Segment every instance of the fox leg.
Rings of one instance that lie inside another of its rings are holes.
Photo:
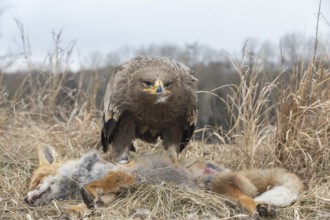
[[[209,186],[211,190],[231,199],[237,202],[248,212],[253,215],[264,216],[274,216],[275,212],[274,207],[269,204],[265,203],[258,203],[253,200],[253,196],[257,193],[257,189],[249,180],[242,176],[236,174],[232,172],[227,173],[218,174],[213,177],[211,181]]]
[[[88,210],[85,204],[84,203],[80,203],[77,205],[71,205],[63,211],[63,212],[60,217],[60,219],[77,219],[77,218],[82,216],[84,212]]]
[[[117,194],[121,192],[122,188],[132,185],[135,181],[135,177],[125,172],[117,171],[110,171],[107,175],[98,180],[96,180],[85,185],[83,187],[81,190],[81,194],[84,202],[89,209],[95,208],[95,202],[100,201],[105,205],[109,204],[116,198]]]

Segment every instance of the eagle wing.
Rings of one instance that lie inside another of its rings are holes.
[[[184,129],[182,135],[182,139],[179,148],[178,152],[181,153],[189,142],[193,135],[196,127],[197,117],[197,109],[192,111],[188,114],[187,123],[185,127],[184,125]]]
[[[115,69],[107,86],[105,95],[104,100],[104,107],[103,120],[101,132],[101,142],[103,147],[103,151],[107,153],[109,146],[112,142],[118,122],[123,114],[124,110],[120,104],[124,102],[123,97],[124,99],[123,93],[127,87],[127,75],[123,66],[120,66]]]
[[[186,123],[183,130],[181,142],[178,150],[179,153],[184,149],[189,142],[193,135],[196,127],[198,112],[198,104],[196,92],[197,88],[197,84],[198,80],[194,77],[194,73],[191,69],[188,74],[184,74],[183,79],[184,83],[185,82],[184,86],[186,101],[187,101],[186,105],[190,105],[186,118],[187,118]]]

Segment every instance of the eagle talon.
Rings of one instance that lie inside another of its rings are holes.
[[[128,156],[129,155],[125,154],[121,156],[119,162],[119,163],[123,164],[127,164],[129,161]]]
[[[169,150],[168,148],[168,154],[173,163],[177,164],[179,163],[178,160],[178,154],[172,146]]]

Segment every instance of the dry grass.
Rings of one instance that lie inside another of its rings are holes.
[[[241,84],[235,88],[226,101],[233,117],[233,128],[226,134],[229,144],[207,144],[202,141],[193,141],[181,155],[186,158],[202,158],[222,164],[234,170],[253,167],[271,167],[278,166],[285,167],[301,176],[307,187],[306,194],[296,203],[290,207],[278,209],[278,219],[330,219],[330,213],[330,99],[330,71],[324,67],[322,61],[316,66],[312,61],[307,68],[292,71],[292,81],[284,86],[277,79],[270,83],[261,85],[256,73],[243,71],[243,60],[241,64],[232,62],[241,78]],[[68,205],[78,203],[74,201],[55,201],[51,204],[40,207],[28,207],[23,201],[32,172],[38,165],[36,147],[41,143],[46,143],[55,147],[63,159],[77,157],[91,149],[100,148],[99,138],[101,121],[101,112],[95,108],[95,99],[99,83],[98,73],[94,73],[87,95],[83,92],[80,85],[73,91],[65,88],[65,69],[57,67],[58,62],[54,61],[51,69],[56,69],[53,73],[46,72],[39,75],[30,74],[13,98],[9,99],[4,88],[0,88],[0,219],[58,219]],[[124,196],[119,198],[109,207],[98,210],[94,213],[85,213],[85,217],[96,219],[240,219],[248,218],[241,209],[231,202],[212,193],[199,190],[187,190],[174,185],[138,185],[129,189]],[[269,106],[270,95],[275,91],[280,94],[278,105]],[[277,113],[276,124],[270,126],[267,115],[271,110]],[[150,145],[138,142],[138,153],[155,149]],[[31,95],[27,97],[22,96],[28,89]],[[221,139],[220,134],[214,134]],[[60,56],[55,60],[62,60]]]
[[[309,67],[305,71],[297,89],[283,92],[278,110],[279,114],[276,127],[269,130],[262,120],[257,120],[261,113],[246,114],[250,105],[253,111],[255,104],[262,105],[266,101],[267,95],[260,95],[252,103],[248,97],[243,97],[244,108],[238,101],[235,107],[239,109],[237,116],[241,122],[236,125],[244,127],[240,131],[236,126],[234,141],[226,145],[212,145],[197,141],[192,142],[182,156],[188,158],[202,158],[215,161],[235,170],[250,167],[262,167],[283,166],[299,174],[304,180],[308,188],[305,195],[292,207],[278,209],[278,219],[297,219],[330,218],[330,214],[329,137],[330,104],[329,99],[330,83],[329,72],[323,68],[315,68]],[[54,219],[58,218],[69,204],[75,204],[75,201],[57,202],[41,207],[30,207],[23,203],[31,173],[37,164],[36,146],[40,143],[45,143],[55,146],[64,158],[76,157],[99,146],[100,118],[101,112],[81,108],[88,103],[76,103],[71,109],[66,106],[57,105],[55,114],[36,96],[27,99],[9,100],[2,89],[0,99],[0,160],[1,168],[0,215],[1,219],[36,219],[43,218]],[[149,185],[139,185],[131,188],[124,197],[119,198],[108,208],[99,210],[88,216],[98,219],[110,218],[125,219],[129,218],[162,219],[231,219],[244,218],[244,212],[225,199],[211,193],[199,190],[188,190],[172,185],[153,186]],[[151,146],[138,141],[138,152],[153,150]],[[253,93],[254,87],[245,87],[247,96]],[[312,82],[309,88],[306,88],[308,82]],[[273,88],[274,84],[268,85]]]
[[[330,152],[330,73],[321,67],[316,67],[311,64],[304,71],[299,85],[296,90],[292,91],[293,86],[283,92],[279,109],[279,114],[277,119],[276,144],[276,156],[283,165],[291,168],[297,171],[306,178],[310,178],[317,173],[325,171],[329,171],[329,164],[328,164]]]

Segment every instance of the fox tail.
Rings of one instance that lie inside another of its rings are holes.
[[[293,202],[297,201],[304,189],[304,185],[303,184],[299,177],[294,174],[290,173],[283,169],[277,169],[275,170],[264,170],[264,175],[272,179],[274,183],[273,187],[261,194],[254,198],[254,202],[264,202],[272,204],[279,207],[283,207],[291,205]]]

